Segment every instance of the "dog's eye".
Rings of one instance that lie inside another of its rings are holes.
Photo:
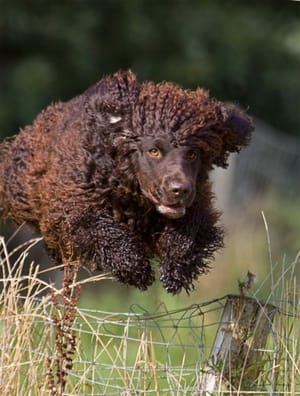
[[[191,161],[195,160],[198,156],[198,152],[195,150],[191,150],[187,151],[186,155],[186,159],[190,161]]]
[[[148,150],[148,154],[152,157],[159,157],[161,154],[159,149],[155,148],[150,148],[152,149]]]

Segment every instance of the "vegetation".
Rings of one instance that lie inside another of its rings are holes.
[[[257,393],[300,393],[299,352],[300,327],[299,270],[299,200],[288,201],[271,196],[254,202],[234,215],[234,220],[227,225],[226,249],[217,258],[209,275],[201,277],[195,291],[191,295],[169,296],[158,283],[143,293],[120,285],[99,275],[78,281],[83,290],[76,305],[75,316],[68,322],[71,345],[61,347],[67,362],[72,359],[72,375],[60,376],[57,351],[65,340],[55,336],[64,317],[56,298],[61,302],[63,285],[50,285],[40,279],[42,270],[31,264],[23,272],[32,241],[12,252],[2,242],[0,289],[0,395],[58,395],[57,380],[66,378],[66,394],[98,394],[102,391],[112,395],[113,386],[117,394],[129,395],[129,389],[137,388],[143,393],[164,394],[180,395],[189,394],[199,380],[200,370],[206,362],[219,321],[222,306],[200,305],[238,291],[238,282],[248,270],[256,274],[258,280],[249,293],[258,299],[264,299],[280,308],[268,344],[269,352],[263,358]],[[130,67],[143,79],[175,81],[187,87],[203,86],[220,99],[239,102],[253,114],[264,119],[284,132],[300,136],[300,101],[299,2],[265,1],[242,2],[235,0],[222,1],[176,0],[154,1],[142,0],[110,0],[36,1],[0,0],[0,49],[1,53],[0,78],[0,133],[3,137],[17,132],[19,127],[30,122],[37,113],[50,102],[59,99],[66,100],[82,91],[106,73]],[[219,386],[217,394],[227,393]]]
[[[0,334],[1,352],[0,391],[2,395],[87,395],[105,394],[112,395],[150,394],[155,395],[181,395],[196,394],[204,378],[208,363],[212,368],[218,381],[215,388],[215,395],[227,394],[229,390],[242,395],[244,379],[248,372],[240,361],[240,372],[231,374],[240,379],[240,385],[234,385],[222,380],[223,365],[220,360],[213,365],[207,361],[224,305],[225,299],[221,297],[204,303],[188,305],[173,310],[161,305],[157,311],[147,311],[137,304],[125,313],[91,309],[90,300],[77,303],[79,289],[86,283],[94,282],[100,288],[105,276],[70,281],[70,273],[65,271],[63,284],[57,288],[41,281],[39,267],[31,265],[29,275],[22,275],[22,268],[26,255],[36,241],[32,240],[16,262],[12,262],[3,240],[1,246],[2,256],[1,265],[2,269],[0,303]],[[300,324],[300,298],[295,269],[299,262],[299,256],[290,263],[285,265],[281,275],[272,286],[267,302],[276,303],[277,311],[265,351],[258,351],[260,357],[255,369],[260,374],[247,392],[263,395],[272,392],[280,394],[295,394],[300,391],[299,350]],[[260,286],[265,288],[266,283],[262,282]],[[235,371],[238,366],[232,361]],[[252,328],[251,340],[255,333]]]
[[[243,2],[237,0],[217,1],[202,0],[130,1],[119,0],[85,1],[81,0],[65,1],[53,0],[49,2],[32,0],[24,2],[0,0],[0,49],[1,53],[0,130],[2,135],[14,134],[19,127],[30,122],[39,111],[50,102],[59,99],[65,100],[79,93],[100,78],[103,74],[130,67],[143,79],[175,81],[187,87],[203,86],[211,90],[212,94],[223,100],[238,102],[246,108],[250,107],[250,112],[286,132],[299,136],[300,114],[297,107],[300,101],[299,3],[290,1],[284,2],[275,0]]]

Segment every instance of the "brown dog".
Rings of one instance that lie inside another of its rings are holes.
[[[11,143],[7,141],[1,144],[0,181],[0,202],[4,215],[19,223],[24,221],[30,223],[41,232],[51,255],[58,261],[78,259],[92,266],[111,271],[121,282],[144,289],[154,281],[154,273],[150,264],[150,258],[157,258],[164,287],[171,293],[177,293],[183,288],[188,292],[199,274],[207,272],[209,260],[213,258],[214,251],[222,246],[223,232],[217,224],[219,215],[214,208],[208,174],[214,165],[225,167],[228,155],[248,144],[253,127],[250,119],[235,105],[227,105],[209,97],[208,93],[200,88],[195,91],[185,90],[171,83],[156,84],[149,82],[139,84],[134,73],[120,72],[104,78],[81,95],[68,102],[51,105],[39,114],[34,123],[21,131]]]

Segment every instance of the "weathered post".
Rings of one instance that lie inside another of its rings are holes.
[[[241,295],[228,295],[222,316],[209,359],[209,363],[201,380],[200,387],[200,395],[207,396],[223,386],[238,395],[243,395],[243,391],[250,391],[255,389],[259,375],[263,369],[264,363],[261,358],[266,347],[267,338],[271,331],[276,309],[273,305],[264,303],[252,298]]]

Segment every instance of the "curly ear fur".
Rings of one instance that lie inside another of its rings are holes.
[[[99,131],[107,131],[106,128],[110,125],[114,126],[125,118],[131,113],[140,91],[140,85],[137,81],[136,76],[130,71],[123,72],[119,71],[113,75],[105,77],[98,82],[97,84],[86,91],[86,96],[87,100],[85,105],[86,111],[89,117],[89,123],[95,127]]]
[[[224,121],[220,123],[220,127],[218,131],[218,135],[222,141],[222,146],[219,155],[214,159],[214,163],[218,166],[225,167],[227,166],[227,159],[230,153],[236,152],[240,151],[242,147],[248,145],[250,142],[252,130],[254,130],[251,118],[244,113],[239,107],[233,104],[221,104],[220,109],[223,120]]]

